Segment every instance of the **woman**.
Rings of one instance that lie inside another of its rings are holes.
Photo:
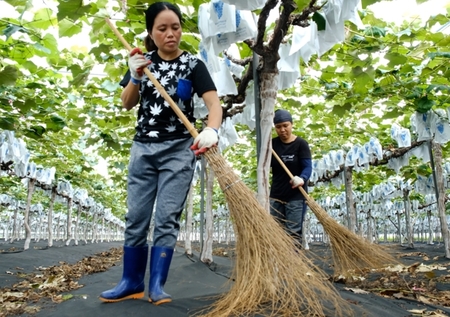
[[[307,183],[312,171],[312,164],[310,148],[307,142],[302,138],[291,133],[293,127],[291,114],[282,108],[274,112],[274,123],[276,132],[278,136],[272,139],[272,148],[277,154],[292,174],[295,175],[292,180],[277,160],[273,157],[271,162],[272,172],[272,181],[270,195],[271,215],[275,217],[285,228],[288,233],[298,242],[298,246],[301,247],[302,227],[306,209],[305,198],[297,187],[301,186],[307,191]]]
[[[195,155],[202,154],[218,142],[217,130],[222,121],[222,110],[215,86],[204,64],[199,59],[187,52],[182,51],[179,47],[182,34],[181,14],[177,7],[168,2],[158,2],[151,5],[146,11],[146,27],[150,41],[146,46],[149,52],[144,54],[138,49],[133,49],[130,53],[128,65],[130,78],[126,75],[121,84],[125,87],[121,95],[124,109],[130,110],[139,103],[136,131],[131,150],[128,175],[126,227],[125,231],[123,276],[118,285],[112,289],[101,293],[100,300],[107,302],[115,302],[127,299],[135,299],[144,297],[145,286],[144,279],[148,255],[147,237],[153,210],[155,215],[155,229],[150,255],[149,301],[157,305],[172,301],[171,296],[164,292],[163,287],[166,281],[179,230],[179,221],[192,179],[195,165]],[[195,93],[203,99],[209,111],[208,124],[193,142],[188,131],[142,70],[147,66],[155,77],[190,121],[194,123],[192,99]]]

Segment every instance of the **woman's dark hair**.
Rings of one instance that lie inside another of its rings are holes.
[[[155,44],[151,38],[149,34],[148,33],[144,39],[144,45],[147,51],[148,52],[152,51],[156,49],[156,45]]]
[[[180,11],[177,6],[171,3],[167,2],[156,2],[151,4],[145,12],[146,23],[146,27],[147,31],[151,31],[153,27],[155,19],[159,13],[165,10],[170,10],[174,12],[178,17],[181,25],[182,21],[182,16]],[[155,44],[148,34],[144,40],[145,47],[149,51],[156,50],[157,48]]]

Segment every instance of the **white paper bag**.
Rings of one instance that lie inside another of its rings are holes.
[[[204,39],[223,33],[236,32],[236,10],[235,6],[227,4],[219,0],[214,0],[210,2],[205,4],[201,4],[199,8],[199,18],[198,25],[202,38]]]
[[[411,123],[417,134],[417,141],[429,140],[432,136],[430,128],[431,122],[429,113],[422,113],[416,112],[411,118]]]
[[[230,71],[233,75],[240,79],[242,78],[243,71],[245,70],[245,67],[242,66],[232,62],[226,56],[224,59],[225,63]]]
[[[234,32],[233,43],[257,37],[257,31],[256,18],[254,14],[250,11],[240,10],[236,10],[236,29]]]
[[[212,73],[211,75],[216,86],[218,95],[220,96],[231,95],[237,95],[237,89],[236,84],[223,58],[219,63],[220,67],[220,72]]]
[[[228,33],[224,34],[221,34],[215,35],[211,37],[205,38],[203,40],[205,47],[209,47],[209,51],[213,54],[217,56],[223,51],[228,49],[233,42],[231,42],[235,39],[233,39],[232,33]],[[231,39],[230,37],[231,34]]]
[[[215,53],[211,46],[212,45],[210,40],[205,40],[207,41],[201,41],[199,44],[199,55],[200,59],[204,62],[209,72],[209,73],[213,73],[221,71],[220,70],[220,66],[219,59]]]
[[[278,51],[280,58],[278,62],[277,61],[277,65],[279,72],[279,76],[278,89],[284,89],[289,88],[293,86],[297,80],[300,74],[300,69],[299,65],[300,63],[300,59],[299,52],[289,55],[291,44],[285,43],[287,44],[281,44]]]
[[[260,9],[265,5],[266,1],[267,0],[223,0],[223,2],[237,6],[236,7],[236,9],[243,10],[253,10]]]
[[[319,48],[319,56],[323,55],[326,52],[330,49],[336,44],[344,41],[345,37],[345,27],[344,23],[345,21],[341,19],[337,19],[334,11],[332,6],[328,2],[324,9],[324,17],[326,21],[326,29],[318,32]]]
[[[239,135],[238,135],[230,117],[229,118],[228,116],[222,124],[220,129],[219,130],[219,150],[223,151],[226,147],[231,146],[236,143],[236,142],[239,138]]]

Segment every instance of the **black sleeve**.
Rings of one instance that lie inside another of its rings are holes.
[[[192,77],[194,91],[199,97],[203,97],[202,96],[205,92],[213,90],[217,90],[209,72],[208,71],[206,66],[202,60],[198,59],[198,62],[196,66],[193,71],[193,79]]]
[[[120,82],[119,84],[123,87],[126,87],[131,78],[130,72],[128,69],[127,71],[123,78]]]
[[[311,159],[311,154],[309,145],[307,141],[299,137],[298,136],[299,143],[300,145],[298,149],[298,157],[301,159]]]

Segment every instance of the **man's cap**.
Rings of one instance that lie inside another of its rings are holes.
[[[290,122],[292,123],[292,117],[290,113],[286,110],[282,109],[279,109],[275,111],[274,116],[274,124],[276,124],[289,121]]]

